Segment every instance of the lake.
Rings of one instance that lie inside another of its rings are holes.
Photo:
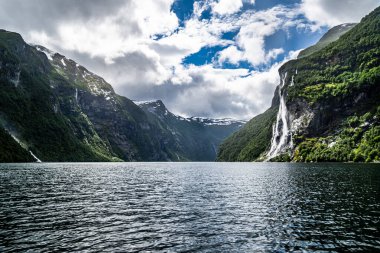
[[[253,252],[324,251],[331,252],[354,251],[380,251],[380,164],[297,164],[275,163],[64,163],[39,164],[0,164],[0,252],[16,252],[29,250],[33,252],[83,251],[92,252],[157,252]]]

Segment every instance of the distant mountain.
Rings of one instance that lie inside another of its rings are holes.
[[[216,159],[217,149],[220,143],[228,136],[242,127],[246,123],[243,121],[239,121],[228,119],[220,119],[198,118],[194,117],[190,118],[186,118],[175,115],[169,111],[161,101],[157,100],[158,101],[138,102],[136,103],[146,112],[152,123],[161,127],[168,137],[174,137],[171,141],[172,148],[178,156],[180,160],[205,161],[213,161]]]
[[[190,131],[181,132],[179,127],[175,134],[168,130],[169,124],[154,114],[142,109],[130,100],[115,93],[111,85],[101,78],[74,61],[40,46],[33,46],[26,44],[19,34],[0,30],[0,150],[0,162],[12,162],[31,161],[39,159],[43,161],[164,161],[203,160],[215,160],[215,148],[224,137],[237,130],[238,126],[225,125],[215,130],[215,134],[201,124],[193,125],[198,131]],[[208,139],[203,135],[211,135]]]
[[[347,25],[335,27],[325,35],[317,45],[304,51],[299,59],[290,61],[282,66],[279,71],[281,82],[276,91],[272,106],[269,110],[251,120],[239,131],[235,133],[222,143],[218,155],[218,161],[280,161],[313,162],[329,161],[336,162],[367,162],[380,161],[380,6],[356,25]]]

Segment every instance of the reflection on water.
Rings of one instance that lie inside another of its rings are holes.
[[[25,250],[38,251],[126,251],[130,252],[149,251],[247,252],[324,251],[380,251],[380,165],[328,164],[315,165],[263,163],[259,164],[239,163],[105,163],[101,164],[54,164],[0,165],[0,252],[21,251]]]

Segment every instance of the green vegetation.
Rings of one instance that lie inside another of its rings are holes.
[[[307,138],[299,144],[295,151],[293,160],[297,162],[327,162],[325,161],[342,162],[350,161],[359,162],[380,162],[380,105],[376,110],[367,113],[361,116],[352,116],[346,119],[346,120],[340,128],[340,132],[335,135],[325,137],[313,138]]]
[[[369,69],[365,69],[360,72],[344,72],[333,79],[333,80],[339,83],[329,83],[317,84],[309,86],[306,86],[302,88],[293,86],[288,88],[289,96],[288,95],[289,100],[293,100],[298,97],[305,98],[311,105],[319,101],[324,100],[332,99],[338,97],[352,96],[352,95],[364,90],[375,88],[377,87],[380,81],[380,66]]]
[[[62,114],[54,111],[54,106],[59,104],[59,99],[50,87],[51,81],[54,80],[54,72],[46,57],[33,48],[25,44],[20,35],[13,33],[2,31],[0,34],[0,58],[2,62],[2,66],[0,69],[0,80],[1,84],[0,95],[0,112],[3,120],[8,124],[12,125],[23,138],[33,153],[43,161],[109,161],[113,158],[100,150],[98,148],[80,141],[75,134],[72,123]]]
[[[268,110],[262,114],[257,116],[250,121],[240,130],[228,138],[220,145],[218,155],[218,161],[253,161],[259,158],[261,154],[269,148],[272,135],[272,127],[276,119],[278,107],[273,107]]]
[[[291,61],[284,65],[281,70],[293,73],[297,68],[298,72],[294,80],[296,85],[288,88],[288,97],[290,101],[302,96],[312,103],[325,98],[342,96],[362,90],[366,91],[373,86],[377,86],[379,82],[380,74],[380,8],[378,8],[362,20],[362,22],[340,37],[340,39],[331,43],[323,49],[307,57]]]
[[[288,101],[296,101],[300,99],[305,99],[311,107],[319,110],[322,106],[326,107],[322,113],[336,122],[341,122],[338,127],[332,121],[326,122],[332,124],[324,134],[318,133],[310,133],[314,137],[301,140],[294,153],[293,161],[314,162],[328,161],[343,162],[353,161],[358,162],[373,162],[379,160],[380,145],[379,128],[378,122],[379,116],[380,86],[380,8],[377,8],[374,12],[364,18],[362,22],[338,40],[319,52],[305,58],[291,62],[283,68],[298,68],[298,74],[295,79],[296,85],[288,88]],[[338,106],[345,106],[339,109],[339,113],[332,109]],[[329,107],[325,105],[334,105]]]

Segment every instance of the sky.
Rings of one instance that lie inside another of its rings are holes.
[[[221,118],[249,119],[258,114],[263,112],[270,106],[275,88],[279,83],[278,69],[285,62],[296,57],[299,51],[317,42],[329,28],[344,23],[359,22],[361,18],[380,5],[380,0],[194,0],[10,0],[0,0],[0,28],[20,33],[28,43],[43,45],[72,59],[104,78],[114,87],[116,92],[136,101],[161,99],[171,111],[179,115]]]

